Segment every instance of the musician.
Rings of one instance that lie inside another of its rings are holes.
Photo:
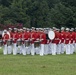
[[[52,41],[53,40],[49,39],[48,48],[48,54],[52,54]],[[51,27],[48,32],[51,31],[53,31]]]
[[[22,29],[18,29],[18,36],[17,43],[20,43],[18,44],[17,45],[17,53],[20,54],[21,54],[23,49],[22,38],[23,30]]]
[[[24,41],[24,46],[23,55],[30,54],[30,49],[31,51],[30,44],[30,36],[31,38],[30,29],[28,28],[23,30],[26,30],[23,35]]]
[[[25,55],[26,55],[26,51],[25,44],[25,35],[27,34],[26,31],[27,33],[27,28],[23,27],[23,31],[22,38],[23,47],[22,54]]]
[[[57,51],[56,47],[57,49],[56,41],[57,43],[56,39],[56,35],[57,37],[56,32],[56,28],[54,29],[53,30],[55,34],[55,38],[52,40],[51,49],[52,55],[56,55],[56,49]]]
[[[35,36],[34,47],[36,44],[35,50],[36,54],[39,54],[40,50],[40,33],[39,28],[36,28],[36,32]]]
[[[3,54],[6,55],[7,55],[8,52],[7,47],[7,42],[10,37],[8,33],[7,34],[7,30],[2,31],[4,32],[4,35],[2,37],[4,45]]]
[[[71,43],[70,39],[70,35],[69,28],[66,28],[65,37],[65,42],[66,48],[65,46],[66,50],[66,54],[70,54],[70,43]]]
[[[71,27],[70,32],[70,54],[73,54],[74,53],[74,49],[75,39],[75,33],[73,29]]]
[[[35,55],[35,50],[34,46],[35,36],[36,34],[35,27],[32,27],[31,36],[31,48],[32,46],[31,51],[31,55]]]
[[[16,55],[17,53],[17,45],[18,35],[17,28],[14,28],[14,31],[12,36],[13,42],[13,55]]]
[[[56,29],[56,41],[57,49],[56,50],[57,54],[61,54],[61,44],[60,33],[60,29]]]
[[[61,54],[64,54],[64,47],[65,43],[64,45],[65,41],[65,28],[63,27],[61,27],[60,37],[61,41]]]
[[[12,32],[12,28],[8,28],[8,30],[10,37],[7,43],[8,44],[10,44],[6,47],[8,47],[8,54],[11,54],[12,52],[12,37],[13,33]]]
[[[44,54],[44,50],[46,42],[46,34],[44,33],[44,29],[41,29],[40,36],[41,45],[40,56],[43,56]]]
[[[47,55],[49,51],[49,47],[48,49],[49,43],[48,33],[48,29],[50,28],[44,28],[44,32],[46,35],[45,46],[44,51],[44,55]]]

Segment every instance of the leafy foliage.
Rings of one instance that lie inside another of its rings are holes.
[[[76,0],[0,0],[0,24],[3,25],[14,24],[18,24],[18,23],[22,24],[26,27],[33,27],[31,26],[38,27],[50,27],[54,26],[59,27],[63,26],[68,27],[76,27]]]

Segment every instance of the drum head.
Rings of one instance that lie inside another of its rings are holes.
[[[55,38],[55,34],[54,31],[49,31],[48,34],[49,39],[53,40]]]

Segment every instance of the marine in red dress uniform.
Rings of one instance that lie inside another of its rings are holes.
[[[66,28],[65,36],[65,40],[66,50],[66,54],[70,54],[70,35],[69,28]]]
[[[13,55],[16,55],[17,53],[17,45],[18,35],[17,28],[14,28],[13,36],[12,37],[14,49],[13,47]]]
[[[41,45],[40,56],[43,56],[44,54],[44,50],[47,39],[46,41],[46,34],[44,33],[44,29],[41,29],[40,35]]]
[[[71,30],[70,28],[70,51],[72,55],[74,53],[74,49],[75,39],[75,33],[72,28]]]
[[[65,43],[64,45],[65,39],[65,30],[64,29],[66,28],[62,27],[61,30],[60,36],[61,42],[61,54],[65,53],[64,52],[64,47]]]
[[[18,29],[18,36],[17,43],[20,42],[20,45],[17,44],[17,53],[20,54],[22,53],[23,49],[23,44],[22,40],[23,36],[22,37],[23,31],[22,29]]]
[[[35,50],[34,46],[35,36],[36,32],[34,27],[32,27],[32,29],[30,33],[31,41],[31,48],[32,46],[31,51],[31,55],[35,55]]]
[[[60,31],[61,30],[57,29],[56,34],[56,39],[55,37],[57,48],[56,50],[57,54],[61,54],[61,40],[60,35]]]
[[[10,38],[9,33],[8,35],[7,30],[4,30],[4,35],[2,37],[4,44],[3,54],[6,55],[8,53],[7,46],[7,42]]]
[[[56,42],[57,44],[56,38],[57,34],[56,33],[56,29],[53,30],[55,34],[55,37],[52,41],[51,45],[51,49],[52,55],[56,55],[56,50],[57,46]]]
[[[10,28],[9,27],[8,32],[10,36],[10,39],[7,41],[11,43],[8,45],[8,54],[11,54],[12,52],[12,37],[13,35],[12,28]]]
[[[36,28],[35,37],[34,45],[35,49],[35,53],[38,54],[39,54],[40,50],[40,32],[38,28]]]

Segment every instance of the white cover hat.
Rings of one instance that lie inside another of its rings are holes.
[[[69,31],[69,28],[66,28],[67,31]]]

